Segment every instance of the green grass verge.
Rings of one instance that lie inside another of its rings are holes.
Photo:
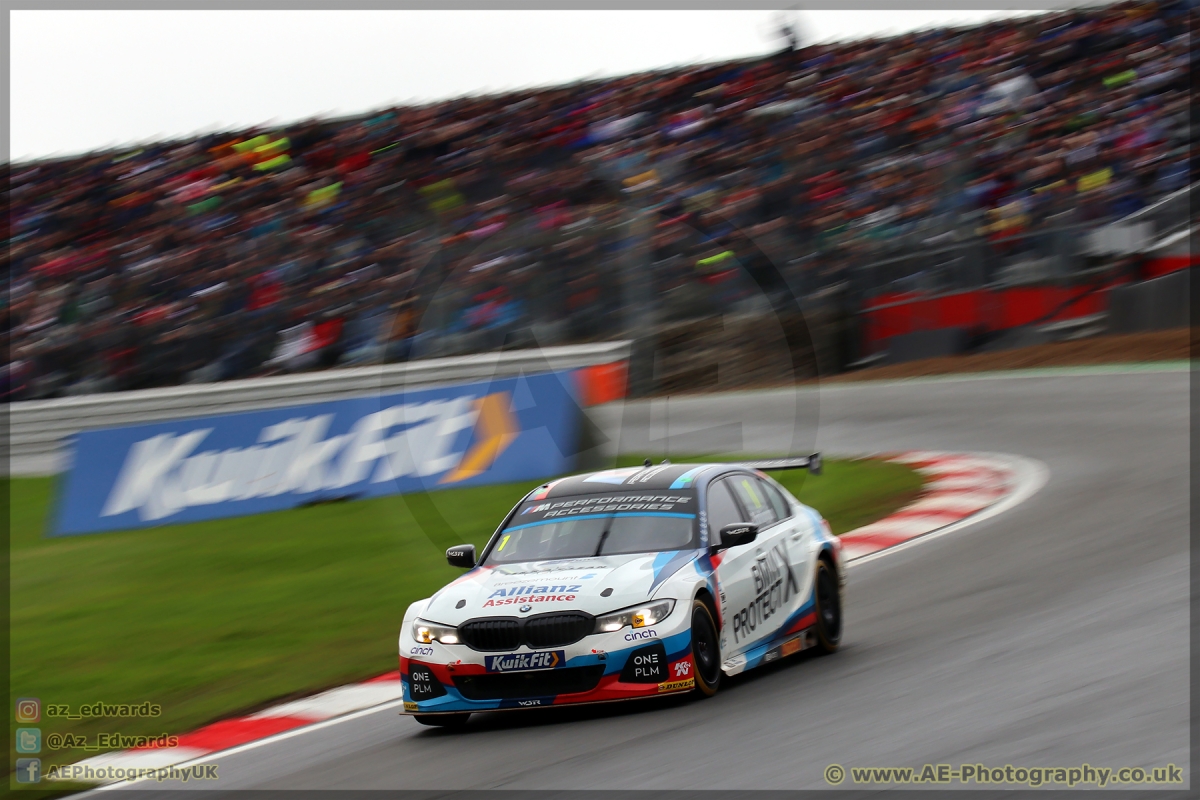
[[[51,479],[14,479],[9,482],[11,523],[11,696],[40,698],[46,704],[155,702],[163,707],[161,717],[148,720],[42,720],[43,733],[179,734],[228,715],[382,673],[396,666],[396,636],[407,603],[429,594],[461,572],[445,564],[444,549],[461,541],[482,545],[510,507],[531,485],[512,484],[347,502],[230,519],[76,537],[43,537],[52,498]],[[776,472],[799,498],[820,510],[839,534],[910,503],[919,491],[922,479],[906,466],[867,460],[827,460],[825,476]],[[45,764],[69,763],[90,755],[82,751],[42,753]]]

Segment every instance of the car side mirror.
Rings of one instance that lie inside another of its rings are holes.
[[[474,544],[466,544],[449,548],[446,552],[447,561],[452,566],[464,568],[473,568],[476,564],[476,553]]]
[[[756,539],[759,530],[756,524],[743,522],[724,526],[720,531],[720,545],[722,549],[738,546],[752,542]]]

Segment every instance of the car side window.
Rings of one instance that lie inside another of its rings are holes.
[[[710,543],[718,542],[720,530],[727,525],[750,521],[743,519],[743,513],[738,507],[727,485],[725,480],[718,480],[709,484],[707,492],[707,514]]]
[[[750,521],[762,527],[767,527],[779,521],[779,516],[771,504],[761,484],[755,476],[744,474],[738,474],[729,479],[738,498],[743,506],[750,515]]]
[[[763,489],[767,497],[770,504],[775,511],[779,520],[790,518],[792,515],[790,505],[786,499],[775,485],[770,480],[764,480],[760,478],[759,482]]]

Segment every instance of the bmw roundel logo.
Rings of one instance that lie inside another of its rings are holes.
[[[532,610],[532,606],[528,605],[524,605],[519,608],[520,613],[526,613]]]

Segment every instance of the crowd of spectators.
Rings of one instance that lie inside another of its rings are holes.
[[[999,243],[1028,231],[1119,218],[1189,183],[1189,19],[1197,0],[1057,12],[961,29],[937,29],[889,38],[791,48],[767,58],[654,72],[568,86],[388,109],[351,120],[318,120],[11,166],[6,397],[23,399],[211,381],[338,365],[378,363],[446,351],[445,342],[460,336],[459,349],[606,337],[619,331],[627,304],[658,297],[723,307],[746,299],[735,265],[811,287],[834,279],[898,243],[930,244],[970,234]]]

